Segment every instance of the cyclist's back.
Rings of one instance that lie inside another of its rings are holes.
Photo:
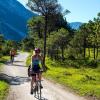
[[[14,57],[16,53],[14,49],[11,49],[10,52],[10,58],[13,63]]]
[[[31,94],[33,94],[33,89],[35,81],[36,75],[37,74],[39,80],[41,80],[40,66],[40,62],[42,66],[42,56],[40,54],[40,49],[39,48],[35,48],[35,54],[33,53],[31,60],[31,65],[33,74],[32,72],[31,75],[32,78],[31,83]],[[43,89],[42,85],[41,86]]]
[[[13,49],[9,52],[11,53],[9,54],[14,56],[15,54],[15,50]]]

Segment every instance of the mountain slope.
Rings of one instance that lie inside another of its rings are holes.
[[[9,39],[19,41],[24,38],[27,34],[27,20],[33,16],[36,16],[36,14],[34,14],[28,10],[21,4],[16,0],[0,0],[0,33],[4,34],[5,39]]]
[[[80,28],[79,27],[84,23],[78,22],[73,22],[69,24],[71,28],[76,29],[76,30]]]

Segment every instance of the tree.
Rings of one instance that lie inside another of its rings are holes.
[[[99,50],[98,49],[100,45],[100,14],[99,12],[97,18],[94,18],[94,27],[95,39],[96,44],[95,44],[97,49],[96,58],[98,57],[98,52]]]
[[[22,42],[23,49],[29,51],[31,50],[29,49],[34,49],[34,39],[31,37],[26,37]]]
[[[56,31],[52,32],[52,33],[48,39],[47,44],[48,42],[49,47],[48,47],[51,51],[51,53],[55,54],[53,55],[58,54],[58,49],[62,50],[61,51],[61,55],[62,61],[63,61],[65,57],[64,56],[64,51],[68,44],[70,38],[69,37],[69,32],[63,28],[59,29],[56,33]]]
[[[33,36],[34,34],[32,33],[37,33],[39,38],[39,39],[43,38],[43,30],[44,24],[44,20],[42,16],[36,16],[38,17],[34,17],[29,20],[27,25],[28,27],[29,33],[29,37],[30,35]]]
[[[81,35],[83,38],[83,42],[84,54],[84,60],[86,56],[86,49],[88,44],[86,43],[88,43],[87,40],[89,34],[88,33],[87,24],[86,23],[84,24],[80,27],[80,33],[83,35]],[[82,39],[82,38],[81,37],[81,39]]]
[[[60,13],[61,9],[61,7],[58,3],[57,0],[29,0],[28,5],[31,9],[33,11],[37,12],[43,16],[44,16],[45,25],[44,28],[44,49],[43,60],[43,64],[45,67],[45,63],[46,51],[46,44],[47,30],[47,26],[49,18],[50,18],[54,19],[52,18],[56,16],[54,15],[58,15],[56,14]]]

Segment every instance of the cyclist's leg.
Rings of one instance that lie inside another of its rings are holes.
[[[42,77],[42,73],[39,72],[38,75],[39,80],[41,81]],[[40,87],[43,88],[42,84],[40,84]]]
[[[31,88],[32,90],[35,80],[35,75],[32,76],[31,84]]]
[[[31,85],[31,94],[33,94],[33,90],[35,81],[35,77],[37,76],[33,75],[32,74]]]
[[[39,71],[38,76],[39,80],[41,80],[42,76],[42,75]]]

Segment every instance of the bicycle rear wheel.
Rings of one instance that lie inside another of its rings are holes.
[[[41,81],[39,81],[39,88],[40,96],[39,94],[40,100],[41,100],[42,96],[41,98],[42,93],[41,88]]]

